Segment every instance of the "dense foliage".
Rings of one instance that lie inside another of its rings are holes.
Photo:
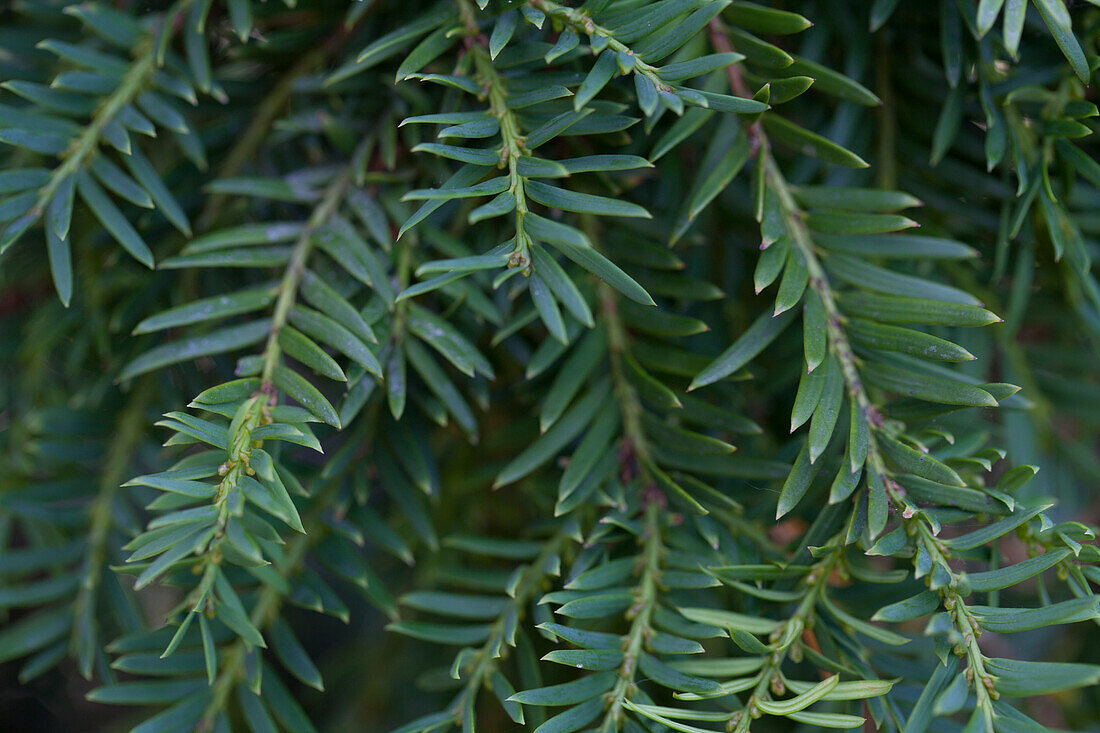
[[[1056,0],[776,0],[765,5],[729,0],[267,0],[15,0],[0,7],[0,682],[5,730],[264,731],[753,731],[846,729],[1009,733],[1086,728],[1100,719],[1095,488],[1100,480],[1100,289],[1090,267],[1100,237],[1100,168],[1092,81],[1100,64],[1100,3]]]

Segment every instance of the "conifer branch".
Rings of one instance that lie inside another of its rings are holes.
[[[650,0],[414,0],[406,4],[179,0],[163,6],[97,1],[0,14],[0,36],[49,53],[0,59],[6,77],[0,121],[0,266],[0,372],[26,388],[0,391],[0,425],[11,466],[0,481],[0,663],[20,660],[19,680],[63,680],[65,657],[96,684],[89,701],[151,709],[135,730],[311,730],[310,713],[361,724],[362,692],[372,700],[370,725],[401,719],[389,693],[400,686],[411,710],[433,703],[409,684],[420,679],[450,691],[400,733],[491,727],[501,713],[481,704],[486,687],[518,729],[749,731],[762,727],[1037,730],[1094,718],[1090,696],[1064,693],[1100,683],[1068,624],[1096,623],[1100,554],[1087,510],[1055,515],[1047,501],[1096,482],[1100,394],[1081,347],[1100,343],[1100,286],[1093,272],[1090,206],[1100,182],[1089,84],[1093,13],[1052,0],[985,2],[924,17],[904,3],[878,2],[853,16],[825,3]],[[384,632],[414,639],[416,655],[367,635],[367,664],[332,664],[349,631],[332,631],[332,645],[307,642],[288,603],[351,621],[339,581],[391,619]],[[990,636],[1040,629],[1051,643],[1028,659],[1001,659]],[[176,599],[158,630],[141,628],[154,582]],[[187,239],[151,273],[102,246],[108,238],[144,266],[174,243],[168,224]],[[407,567],[426,561],[435,589],[408,589]],[[135,592],[108,581],[106,565],[120,555]],[[323,693],[297,699],[284,673]],[[155,410],[165,435],[147,435],[140,423]],[[1054,693],[1061,711],[1017,700]],[[50,280],[67,311],[38,297]],[[135,462],[152,472],[118,485]],[[55,694],[58,720],[77,709]],[[40,241],[10,246],[37,226]]]

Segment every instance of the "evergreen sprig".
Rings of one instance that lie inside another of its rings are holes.
[[[0,662],[18,662],[19,684],[60,685],[70,657],[96,704],[138,706],[133,731],[315,730],[345,726],[415,733],[450,730],[617,731],[883,730],[1042,731],[1091,723],[1100,671],[1093,648],[1100,576],[1087,490],[1099,480],[1100,396],[1090,358],[1100,344],[1100,289],[1092,273],[1100,186],[1093,93],[1100,10],[1058,0],[917,3],[705,0],[441,0],[434,2],[186,0],[159,3],[22,0],[0,10],[0,284],[2,474],[0,483]],[[1027,699],[1058,693],[1055,713]]]

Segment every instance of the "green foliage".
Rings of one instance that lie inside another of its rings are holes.
[[[1087,726],[1100,715],[1095,644],[1100,558],[1089,502],[1100,475],[1100,391],[1092,365],[1100,348],[1100,288],[1090,269],[1100,227],[1094,91],[1100,9],[1060,0],[901,2],[657,0],[375,2],[371,0],[92,2],[19,0],[0,10],[0,364],[0,456],[0,659],[21,685],[61,687],[73,661],[94,704],[138,707],[117,719],[135,731],[333,730],[713,731],[853,729],[1017,732]]]

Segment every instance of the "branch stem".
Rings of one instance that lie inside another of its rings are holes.
[[[106,560],[109,534],[114,523],[113,506],[120,485],[125,477],[138,443],[144,434],[145,414],[153,394],[153,380],[147,377],[139,381],[135,387],[116,427],[104,465],[98,492],[89,510],[90,522],[82,581],[74,603],[74,617],[80,619],[96,601],[96,594]],[[86,679],[91,677],[94,655],[88,655],[87,660],[79,658],[79,622],[73,628],[70,648],[77,655],[81,673]]]
[[[793,636],[785,647],[772,653],[758,674],[759,679],[744,708],[730,715],[728,730],[738,733],[748,733],[753,721],[759,718],[762,714],[754,703],[758,700],[772,701],[772,692],[782,683],[781,668],[789,655],[789,651],[798,641],[804,631],[812,626],[817,601],[835,567],[840,561],[844,552],[843,542],[838,540],[836,549],[817,562],[806,577],[806,582],[809,586],[794,612],[785,623],[774,631],[771,639],[773,643],[787,636]],[[794,627],[795,632],[789,632]]]
[[[866,424],[868,438],[867,461],[877,474],[885,479],[887,472],[885,462],[875,440],[875,431],[883,426],[882,415],[867,393],[858,370],[858,360],[844,330],[845,318],[841,312],[836,297],[805,222],[803,213],[796,203],[790,188],[771,153],[769,145],[761,130],[758,134],[761,143],[759,148],[760,164],[764,166],[768,183],[779,199],[781,209],[792,241],[805,262],[809,275],[809,286],[820,299],[825,313],[826,329],[830,349],[838,361],[850,399],[857,405],[859,413]]]
[[[278,293],[269,334],[263,354],[260,391],[243,403],[231,426],[236,428],[229,437],[227,459],[222,466],[222,477],[213,502],[219,509],[214,539],[207,548],[203,560],[210,567],[220,564],[220,554],[218,550],[230,512],[230,499],[242,477],[251,473],[250,458],[254,445],[252,435],[256,428],[271,421],[266,407],[274,403],[276,392],[271,380],[283,354],[278,338],[289,317],[312,247],[312,236],[316,229],[335,214],[352,179],[353,173],[349,165],[336,176],[326,189],[295,244],[278,289]]]
[[[575,530],[571,522],[567,522],[544,543],[539,553],[522,571],[511,596],[493,622],[489,637],[477,652],[477,662],[462,691],[455,700],[453,709],[455,722],[459,723],[468,710],[476,704],[476,697],[481,688],[489,683],[492,675],[508,655],[506,634],[509,626],[515,627],[523,619],[528,605],[543,588],[549,574],[546,569],[551,558],[561,552],[571,539]]]
[[[225,653],[221,667],[212,687],[212,698],[195,730],[202,731],[213,730],[216,715],[224,709],[233,686],[243,676],[245,656],[249,646],[242,640],[236,640]],[[249,620],[256,629],[264,629],[277,617],[283,601],[283,595],[273,587],[265,585],[261,590],[252,611],[249,615]],[[301,564],[308,550],[318,538],[321,526],[314,526],[308,533],[297,535],[288,542],[284,561],[279,567],[279,575],[288,578],[292,571]],[[317,496],[316,506],[323,506],[322,497],[329,496],[325,491]],[[329,482],[329,486],[336,486],[338,482]]]
[[[1000,697],[995,685],[996,678],[985,669],[985,658],[978,643],[982,630],[978,620],[968,608],[962,595],[957,590],[958,583],[963,580],[962,575],[953,571],[948,561],[947,552],[924,521],[915,517],[903,520],[920,545],[929,553],[933,567],[939,565],[947,570],[951,579],[948,584],[938,589],[942,602],[962,640],[955,648],[955,654],[964,657],[967,669],[968,680],[975,693],[978,708],[983,712],[987,733],[992,733],[993,708],[992,701]]]
[[[285,546],[283,560],[276,568],[280,577],[289,578],[303,563],[309,549],[321,539],[326,526],[320,516],[323,511],[330,509],[332,500],[339,490],[342,482],[331,480],[323,483],[321,489],[312,497],[308,516],[302,518],[306,528],[306,533],[294,535]],[[203,731],[213,729],[215,716],[224,708],[233,685],[243,676],[245,656],[248,650],[248,644],[239,638],[225,653],[218,675],[213,684],[212,697],[196,730]],[[263,630],[275,621],[282,606],[284,595],[272,586],[263,584],[248,619],[256,629]],[[369,404],[366,420],[373,420],[376,415],[380,402],[376,399]]]
[[[658,602],[662,555],[661,530],[665,502],[648,469],[651,462],[649,443],[641,422],[642,408],[638,394],[625,375],[623,360],[629,350],[629,338],[617,308],[617,296],[611,287],[601,281],[596,288],[603,324],[605,328],[615,396],[620,408],[625,439],[632,459],[631,473],[636,471],[642,487],[643,516],[641,573],[636,590],[636,600],[628,612],[632,622],[623,642],[624,659],[619,668],[619,680],[607,696],[609,703],[600,731],[616,731],[620,729],[624,714],[623,701],[631,698],[635,689],[635,675],[645,642],[652,633],[652,617]]]
[[[650,446],[641,422],[642,408],[638,394],[627,378],[623,363],[624,358],[629,352],[629,338],[617,308],[617,295],[611,287],[602,281],[596,286],[602,320],[606,333],[614,392],[620,408],[623,424],[623,431],[633,455],[637,460],[639,471],[645,476],[647,485],[652,484],[647,467],[651,461]]]
[[[135,64],[127,70],[118,87],[94,113],[90,122],[62,155],[62,163],[54,171],[46,185],[40,190],[35,209],[35,215],[41,215],[63,183],[81,170],[87,161],[97,152],[100,138],[104,130],[124,107],[128,105],[145,89],[150,78],[157,67],[155,45],[151,38],[142,42]]]
[[[507,167],[509,178],[509,192],[515,197],[515,248],[508,267],[526,269],[532,264],[529,250],[530,242],[525,232],[524,219],[529,210],[525,190],[525,177],[520,174],[518,169],[520,158],[529,153],[518,121],[508,105],[508,95],[506,83],[494,66],[487,50],[481,43],[473,43],[469,49],[474,61],[475,75],[478,82],[486,91],[492,115],[497,118],[500,128],[501,143],[500,154],[500,166]]]
[[[275,368],[279,365],[281,350],[278,343],[279,333],[286,323],[291,308],[296,300],[298,287],[306,269],[306,265],[313,246],[313,233],[336,213],[353,178],[352,168],[346,167],[327,187],[320,202],[314,209],[295,245],[279,286],[279,293],[274,310],[271,328],[264,352],[261,380],[265,388],[269,387]]]
[[[633,616],[622,646],[624,655],[616,684],[606,696],[609,704],[600,731],[608,733],[620,730],[624,714],[623,701],[631,698],[636,688],[635,675],[644,646],[652,632],[652,616],[657,606],[662,553],[661,532],[661,503],[656,501],[649,501],[645,505],[642,536],[641,576],[636,587],[636,601],[627,613]]]
[[[627,45],[615,38],[613,32],[596,23],[583,8],[571,8],[549,0],[529,0],[529,5],[560,20],[574,32],[583,33],[593,38],[606,39],[606,48],[631,57],[633,61],[632,72],[640,74],[650,80],[658,90],[667,92],[673,89],[657,74],[657,68],[645,62]]]

